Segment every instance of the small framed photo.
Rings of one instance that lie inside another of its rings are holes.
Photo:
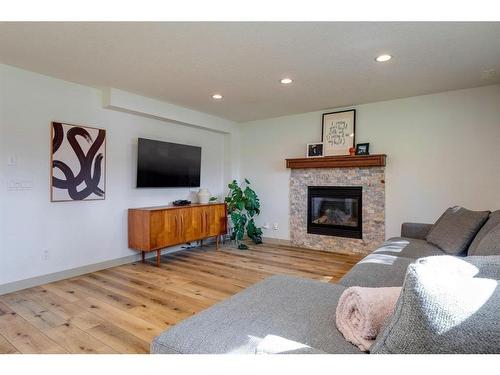
[[[307,157],[322,157],[323,155],[323,143],[321,142],[317,143],[313,143],[307,144]]]
[[[356,145],[356,149],[355,154],[358,155],[369,155],[369,143],[360,143]]]

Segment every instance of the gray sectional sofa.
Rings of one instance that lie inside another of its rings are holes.
[[[401,237],[391,238],[357,264],[336,284],[323,283],[318,281],[281,275],[268,278],[194,316],[189,318],[164,332],[154,339],[151,345],[151,353],[193,354],[240,353],[325,353],[360,354],[359,349],[346,341],[336,327],[335,320],[335,312],[338,299],[346,288],[352,286],[378,287],[393,286],[402,286],[408,266],[420,258],[446,254],[439,248],[425,240],[433,225],[406,223],[402,225]],[[490,220],[499,220],[500,211],[490,214]],[[484,225],[488,230],[493,230],[496,226]],[[482,239],[485,233],[480,232],[476,234]]]

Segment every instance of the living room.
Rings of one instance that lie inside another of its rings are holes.
[[[0,351],[0,362],[14,354],[170,354],[154,361],[170,360],[181,354],[293,354],[309,363],[302,354],[319,354],[336,362],[337,354],[458,354],[499,354],[500,198],[500,158],[497,151],[500,140],[500,22],[363,22],[307,22],[26,22],[0,22],[0,179],[2,183],[0,225]]]

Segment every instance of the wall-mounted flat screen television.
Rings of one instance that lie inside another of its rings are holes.
[[[200,187],[201,154],[201,147],[192,146],[154,140],[139,138],[138,143],[137,184],[138,188],[184,187]]]

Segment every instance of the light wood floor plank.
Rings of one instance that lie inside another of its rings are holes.
[[[113,293],[118,289],[122,295],[133,298],[137,301],[137,306],[133,307],[154,308],[158,306],[168,307],[171,311],[183,314],[182,316],[187,316],[184,314],[193,314],[201,309],[214,303],[212,302],[207,302],[203,303],[194,300],[188,296],[183,296],[176,293],[164,291],[157,291],[155,292],[153,288],[147,290],[134,287],[124,284],[118,287],[110,284],[110,281],[102,278],[99,280],[93,280],[88,282],[95,283],[96,287],[101,287]],[[131,309],[123,309],[122,310],[128,311]],[[119,290],[121,289],[128,289],[126,290]]]
[[[51,353],[55,354],[60,353],[66,353],[66,350],[49,338],[41,331],[3,304],[1,307],[2,311],[6,311],[8,312],[0,317],[0,334],[18,351],[22,353],[34,354],[39,353]]]
[[[66,323],[61,326],[44,330],[44,333],[50,338],[71,353],[91,354],[104,353],[109,354],[116,353],[113,349],[96,338],[69,323]]]
[[[0,353],[5,354],[15,354],[19,353],[13,345],[6,339],[2,336],[0,334]]]
[[[86,301],[80,302],[83,308],[90,310],[103,319],[107,319],[117,326],[129,332],[135,336],[147,342],[151,342],[153,338],[159,334],[164,328],[156,326],[142,319],[136,317],[128,311],[124,311],[100,300],[95,298],[89,297]]]
[[[149,343],[140,339],[124,330],[109,322],[105,322],[88,330],[88,333],[106,343],[115,350],[120,353],[127,353],[131,354],[138,353],[149,353]]]
[[[58,327],[67,322],[64,318],[51,311],[34,301],[24,294],[12,294],[4,299],[4,303],[7,305],[20,316],[29,322],[35,327],[41,330]]]

